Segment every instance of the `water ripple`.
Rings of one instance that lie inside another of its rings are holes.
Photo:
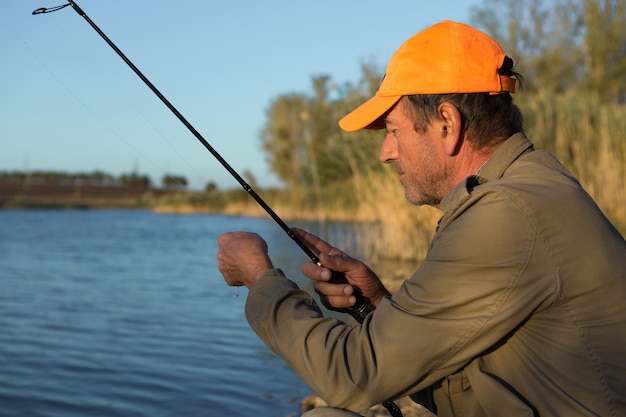
[[[209,216],[161,216],[146,212],[58,211],[0,211],[0,262],[2,266],[0,296],[0,415],[46,417],[102,416],[113,417],[123,416],[144,417],[228,415],[233,416],[284,416],[297,414],[298,406],[291,401],[309,394],[308,389],[279,358],[269,352],[249,328],[243,315],[245,297],[233,298],[233,290],[224,285],[216,274],[215,239],[222,231],[232,229],[262,229],[269,224],[258,219],[216,218]]]

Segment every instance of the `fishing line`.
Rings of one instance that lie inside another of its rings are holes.
[[[164,175],[168,174],[167,170],[142,152],[128,140],[126,139],[109,124],[96,113],[89,105],[78,97],[56,74],[38,55],[28,44],[23,38],[22,40],[27,50],[58,84],[111,133],[143,159]],[[108,76],[88,52],[83,49],[76,43],[73,45],[82,52],[98,70],[127,101],[134,109],[148,124],[164,142],[168,144],[170,147],[187,166],[194,172],[198,179],[203,180],[200,174],[184,157],[167,138],[130,98],[112,78]],[[198,193],[194,193],[193,198],[208,206],[209,204],[208,200]],[[47,13],[64,8],[58,7],[56,8],[48,9],[44,12],[39,12],[36,14]],[[176,178],[172,177],[173,181],[179,186],[183,187],[186,185],[182,183]],[[64,28],[58,24],[58,28],[68,35]]]
[[[104,76],[127,101],[131,106],[141,117],[185,164],[196,175],[197,179],[204,180],[202,176],[186,159],[173,144],[134,102],[121,88],[98,64],[92,56],[79,45],[75,42],[75,46],[82,52],[85,57],[86,55],[98,70],[99,70],[100,74]],[[165,174],[167,174],[167,170],[156,165],[157,164],[151,163]],[[198,196],[199,199],[204,203],[208,205],[208,201]],[[176,183],[181,186],[185,185],[173,178]],[[146,157],[140,154],[141,157]]]
[[[163,168],[149,158],[133,145],[114,129],[104,120],[88,105],[75,94],[52,70],[36,55],[30,46],[26,45],[26,47],[33,56],[39,63],[61,86],[69,94],[90,114],[98,121],[112,134],[141,157],[161,172],[166,172]]]
[[[39,63],[55,80],[65,91],[69,94],[89,113],[105,127],[111,133],[119,139],[134,151],[149,162],[151,162],[156,167],[160,169],[157,165],[153,163],[135,147],[131,143],[127,141],[107,123],[94,111],[69,88],[33,51],[26,43],[26,47],[33,56]]]
[[[135,73],[185,126],[196,138],[220,163],[242,187],[304,252],[315,263],[321,266],[319,258],[293,231],[231,166],[205,139],[187,120],[134,64],[107,36],[87,15],[73,0],[69,0],[69,4],[83,18]],[[360,294],[354,293],[357,300],[356,304],[351,308],[351,313],[357,320],[362,321],[371,312],[371,308]],[[41,8],[34,11],[33,14],[43,14],[59,10],[63,7],[59,6],[57,8],[51,9]],[[334,272],[332,282],[346,282],[345,277],[341,274]]]

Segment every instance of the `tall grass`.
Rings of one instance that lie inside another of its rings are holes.
[[[361,189],[359,197],[358,217],[371,220],[358,224],[357,229],[357,236],[361,244],[360,251],[372,262],[381,262],[386,259],[393,259],[403,261],[420,260],[424,258],[430,241],[434,233],[440,214],[439,210],[427,206],[417,207],[406,202],[403,188],[399,182],[397,173],[391,173],[373,176],[366,174],[359,178],[362,183],[355,186],[355,190]]]
[[[526,128],[529,138],[539,147],[548,150],[557,156],[561,161],[577,178],[598,204],[605,214],[624,235],[626,227],[626,106],[617,104],[603,103],[597,96],[576,94],[572,93],[556,96],[544,92],[528,96],[521,95],[518,103],[526,118]]]

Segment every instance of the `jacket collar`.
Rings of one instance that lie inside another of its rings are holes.
[[[516,133],[501,144],[494,152],[481,172],[480,176],[489,180],[500,179],[515,160],[517,160],[520,156],[533,148],[533,144],[529,141],[523,133]]]
[[[442,199],[440,207],[444,214],[454,209],[464,202],[470,195],[473,188],[490,180],[496,180],[502,178],[506,171],[519,157],[525,153],[533,150],[533,144],[526,137],[523,133],[516,133],[503,142],[494,152],[486,164],[481,171],[479,176],[473,175],[466,178],[459,184],[447,195]]]

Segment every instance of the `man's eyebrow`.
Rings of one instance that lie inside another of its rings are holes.
[[[386,129],[390,125],[397,125],[394,122],[386,117],[382,119]]]

